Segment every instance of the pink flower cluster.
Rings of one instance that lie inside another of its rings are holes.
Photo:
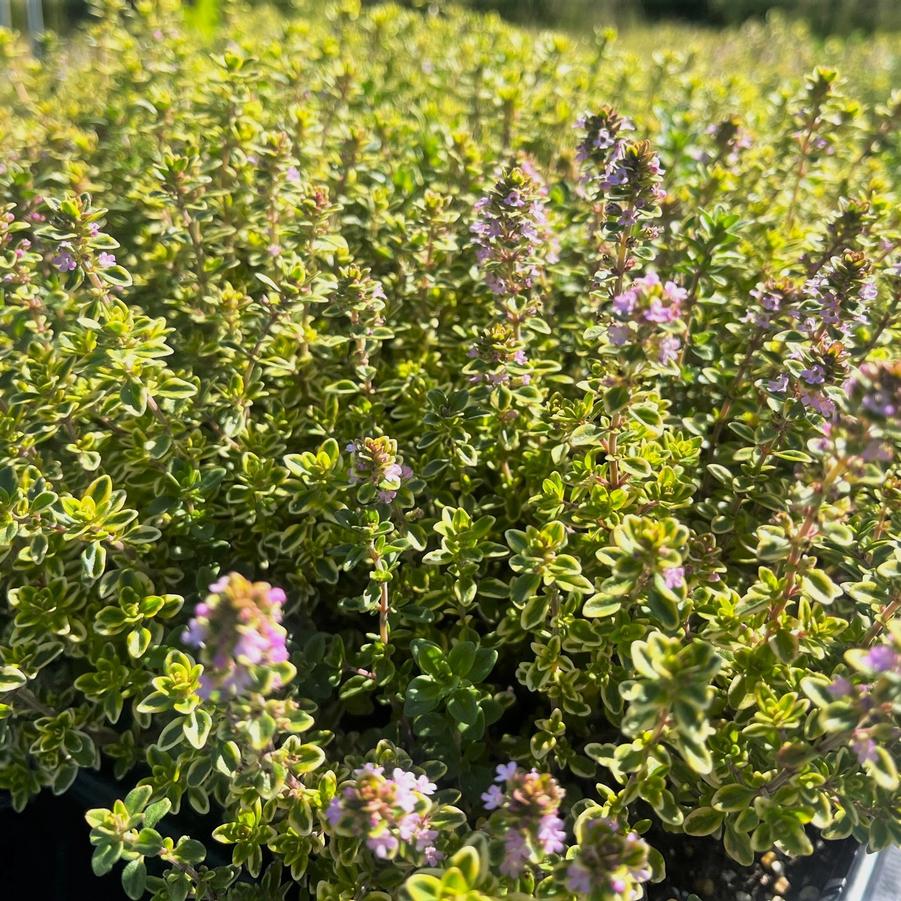
[[[662,283],[657,273],[652,273],[635,280],[629,288],[613,298],[612,307],[616,321],[608,329],[608,338],[614,346],[623,346],[629,344],[650,344],[660,364],[667,365],[677,360],[682,339],[672,331],[681,331],[685,328],[682,319],[682,303],[687,297],[687,291],[671,280]]]
[[[495,323],[484,330],[467,352],[467,356],[474,362],[467,366],[466,372],[476,371],[468,377],[471,383],[486,383],[493,387],[509,383],[516,385],[528,385],[531,381],[531,375],[528,370],[528,357],[520,342],[516,337],[513,329],[505,323]]]
[[[801,328],[815,340],[828,336],[845,340],[856,325],[867,322],[867,310],[878,293],[875,283],[867,278],[871,265],[862,252],[847,251],[841,255],[831,258],[819,272],[805,282],[798,311]]]
[[[382,503],[391,503],[404,482],[414,477],[412,469],[402,463],[402,459],[398,455],[396,442],[388,437],[367,438],[350,441],[345,448],[352,456],[350,475],[351,484],[367,484],[377,488],[376,496]]]
[[[582,189],[595,200],[606,199],[605,213],[608,225],[617,228],[631,228],[639,219],[655,216],[657,204],[667,196],[661,184],[663,170],[659,159],[646,142],[624,140],[623,133],[633,130],[633,124],[608,107],[593,115],[585,114],[577,121],[577,128],[583,130],[584,136],[577,149],[577,159],[583,166]]]
[[[281,624],[283,605],[286,599],[284,591],[265,582],[252,583],[237,573],[231,573],[214,582],[206,599],[195,607],[194,614],[181,638],[185,644],[199,650],[199,660],[205,665],[199,692],[204,699],[219,694],[240,694],[253,685],[256,669],[288,661],[287,632]]]
[[[426,865],[436,865],[444,856],[435,846],[439,832],[430,825],[432,803],[429,799],[437,787],[426,777],[395,767],[388,777],[383,767],[368,763],[353,772],[352,779],[343,786],[331,801],[326,813],[327,821],[338,834],[363,838],[367,847],[380,859],[392,859],[403,849],[422,855]]]
[[[550,774],[540,774],[534,769],[528,772],[520,770],[515,762],[497,766],[495,783],[481,796],[487,810],[496,811],[494,817],[504,834],[504,857],[500,869],[504,875],[516,878],[522,873],[527,863],[540,852],[544,854],[561,853],[564,849],[565,835],[563,821],[559,815],[559,807],[565,793]]]
[[[474,204],[478,217],[470,229],[474,239],[477,260],[485,274],[485,282],[494,294],[509,297],[526,295],[542,275],[547,264],[556,261],[556,245],[547,220],[546,197],[547,191],[537,171],[525,160],[503,172],[491,191]]]
[[[806,407],[827,418],[833,417],[837,409],[835,401],[829,395],[829,389],[842,381],[847,370],[846,353],[842,344],[828,341],[821,342],[804,352],[799,349],[790,354],[790,358],[801,362],[804,368],[792,371],[787,368],[766,383],[767,389],[774,394],[795,397]]]

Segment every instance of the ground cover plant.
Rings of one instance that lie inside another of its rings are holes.
[[[646,53],[653,31],[619,44],[611,31],[580,39],[524,31],[472,13],[315,5],[288,16],[230,5],[220,31],[200,36],[182,22],[179,4],[105,2],[93,24],[37,61],[12,35],[0,35],[0,573],[0,782],[19,810],[44,789],[63,794],[83,770],[100,768],[121,781],[121,801],[88,812],[95,873],[119,872],[128,897],[223,899],[653,898],[665,876],[660,841],[702,836],[743,867],[771,849],[802,858],[817,839],[853,838],[875,849],[901,842],[899,755],[901,556],[898,147],[893,42],[816,45],[796,27],[756,25],[719,36],[683,32],[680,50]],[[205,816],[201,831],[181,832],[188,811]]]

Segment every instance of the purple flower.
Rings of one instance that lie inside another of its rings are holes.
[[[832,400],[817,392],[801,391],[800,398],[804,406],[815,410],[825,417],[831,416],[835,411],[836,407]]]
[[[858,760],[861,764],[874,761],[878,759],[877,750],[877,746],[874,740],[870,738],[864,733],[856,734],[851,743],[852,749],[856,755]]]
[[[326,811],[326,817],[330,825],[335,827],[342,817],[342,807],[340,798],[336,796],[332,798],[332,799]]]
[[[685,583],[683,566],[669,567],[663,570],[663,580],[666,587],[672,590],[682,587]]]
[[[787,391],[789,384],[789,377],[787,373],[781,373],[777,378],[767,381],[767,387],[770,392],[777,393],[784,393]]]
[[[664,296],[672,303],[679,306],[688,296],[688,291],[675,283],[674,281],[668,280],[664,286]]]
[[[403,483],[413,476],[412,470],[403,464],[397,453],[397,445],[394,440],[386,437],[378,438],[363,438],[348,444],[346,448],[353,456],[349,479],[352,484],[364,483],[377,488],[376,497],[383,503],[392,503]]]
[[[100,268],[106,269],[116,264],[116,256],[107,252],[101,252],[98,256],[97,261]]]
[[[486,792],[482,793],[481,797],[487,810],[493,810],[498,808],[504,803],[504,793],[498,785],[491,785]]]
[[[590,895],[599,890],[602,897],[609,898],[609,891],[624,899],[638,896],[637,887],[651,878],[648,846],[635,832],[623,833],[616,821],[598,818],[590,820],[582,825],[580,832],[580,842],[573,857],[566,870],[566,883],[569,890],[582,895]]]
[[[628,325],[615,324],[608,327],[608,338],[613,346],[624,346],[630,339],[631,333]]]
[[[501,173],[492,191],[478,200],[474,207],[477,217],[469,228],[474,240],[476,259],[483,270],[486,286],[499,297],[514,297],[528,294],[555,256],[556,248],[554,237],[547,225],[546,189],[533,168],[524,162]]]
[[[587,868],[576,861],[572,861],[569,865],[566,871],[566,885],[569,890],[577,894],[587,895],[591,892],[592,886],[591,875]]]
[[[516,830],[510,830],[505,834],[504,843],[504,857],[499,870],[504,875],[516,879],[522,872],[531,855],[524,836]]]
[[[675,361],[678,357],[681,346],[681,342],[679,338],[674,336],[667,336],[661,340],[659,347],[659,354],[658,359],[661,364],[667,365]]]
[[[852,693],[852,686],[849,680],[842,676],[837,676],[827,688],[827,692],[836,699],[848,696]]]
[[[633,289],[629,289],[613,298],[612,305],[616,313],[624,318],[632,314],[637,302],[637,292]]]
[[[197,648],[201,647],[205,641],[208,633],[208,630],[206,625],[197,621],[196,619],[192,619],[188,626],[182,634],[181,639],[184,644]]]
[[[810,385],[821,384],[825,381],[825,371],[822,366],[818,364],[814,364],[812,367],[802,370],[800,374],[801,378]]]
[[[896,667],[898,660],[898,656],[894,649],[886,645],[877,645],[871,649],[864,657],[865,664],[872,670],[877,673],[890,671]]]
[[[384,831],[367,837],[366,844],[374,853],[376,857],[380,859],[386,859],[399,847],[399,840],[389,832]]]
[[[199,651],[198,658],[204,666],[200,694],[207,699],[215,693],[240,694],[251,686],[259,670],[285,662],[288,658],[285,630],[281,622],[285,592],[264,582],[251,583],[235,572],[214,581],[206,599],[196,605],[193,617],[182,634],[182,642]],[[280,677],[273,673],[268,684],[280,683]]]
[[[496,773],[495,782],[501,783],[506,782],[514,778],[518,771],[518,766],[516,762],[512,761],[504,765],[498,765],[496,768]]]
[[[52,258],[52,264],[61,272],[67,272],[75,270],[77,266],[76,260],[69,251],[61,250],[56,257]]]
[[[285,176],[287,181],[295,184],[300,181],[300,175],[299,171],[296,166],[291,165],[286,171]]]
[[[336,833],[364,839],[366,845],[378,859],[392,859],[403,845],[410,851],[421,853],[427,862],[437,862],[444,855],[434,846],[440,834],[430,824],[432,805],[428,797],[437,787],[425,777],[394,767],[390,776],[386,776],[383,767],[368,763],[353,771],[351,779],[332,800],[326,813],[327,820]]]
[[[539,825],[538,838],[545,853],[559,853],[564,850],[565,831],[563,822],[557,814],[548,814],[542,818]]]

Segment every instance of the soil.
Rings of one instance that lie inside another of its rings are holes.
[[[726,856],[720,842],[712,838],[693,838],[682,834],[654,833],[646,838],[665,855],[668,878],[662,883],[648,887],[647,901],[685,901],[693,894],[703,901],[834,901],[838,898],[858,846],[853,839],[827,842],[811,832],[815,852],[811,857],[793,859],[776,851],[760,854],[752,867],[742,867]]]

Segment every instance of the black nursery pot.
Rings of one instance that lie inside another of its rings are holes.
[[[667,866],[667,878],[661,885],[646,885],[643,901],[746,901],[899,901],[901,897],[901,849],[891,848],[872,855],[852,838],[839,841],[825,841],[811,831],[815,852],[810,857],[792,858],[774,851],[759,855],[751,867],[741,867],[725,856],[721,843],[713,839],[666,833],[662,841],[655,835],[656,846],[661,847]]]
[[[61,796],[54,796],[47,789],[32,800],[21,813],[13,811],[8,792],[0,792],[0,845],[3,849],[4,872],[1,899],[33,898],[42,901],[114,901],[126,899],[119,877],[120,866],[107,876],[95,877],[91,867],[90,828],[85,819],[85,811],[97,807],[110,808],[115,800],[124,796],[134,784],[117,781],[109,775],[82,770],[69,790]],[[204,842],[208,852],[207,863],[211,866],[220,866],[230,863],[230,854],[209,837],[217,822],[194,813],[186,804],[178,815],[170,814],[157,827],[158,831],[174,838],[188,834]]]
[[[869,854],[852,839],[838,842],[814,841],[816,852],[809,858],[791,859],[773,852],[761,856],[752,867],[740,867],[724,855],[721,844],[715,840],[661,832],[659,844],[667,862],[667,878],[662,884],[645,886],[644,901],[685,901],[693,895],[704,901],[892,901],[901,899],[901,849],[891,848],[877,854]],[[107,774],[82,771],[67,793],[59,797],[45,791],[20,813],[13,811],[7,793],[0,793],[0,841],[4,850],[4,884],[9,898],[30,897],[50,901],[124,899],[118,875],[96,878],[91,869],[90,831],[83,814],[93,807],[109,807],[132,786],[117,781]],[[175,838],[186,833],[205,841],[210,867],[229,863],[229,855],[208,837],[216,818],[200,816],[186,806],[178,815],[169,814],[157,828]]]

